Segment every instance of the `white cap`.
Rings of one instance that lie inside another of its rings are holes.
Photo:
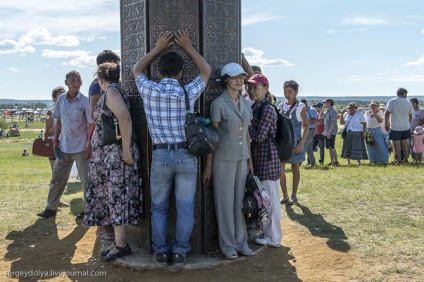
[[[229,63],[222,68],[221,73],[221,77],[225,75],[231,76],[235,76],[240,74],[244,74],[247,75],[247,74],[239,64],[235,63]]]

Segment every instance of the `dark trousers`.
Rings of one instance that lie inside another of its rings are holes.
[[[318,147],[320,151],[320,155],[319,162],[322,163],[324,162],[324,136],[322,135],[314,135],[312,145],[313,150],[316,151],[314,150]]]

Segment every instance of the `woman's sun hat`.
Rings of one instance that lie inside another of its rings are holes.
[[[424,128],[421,126],[417,126],[413,132],[415,134],[420,135],[418,134],[423,134],[424,132]]]

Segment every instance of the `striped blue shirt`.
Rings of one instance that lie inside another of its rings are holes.
[[[164,78],[159,83],[149,80],[146,75],[141,73],[136,80],[136,84],[141,97],[143,101],[145,113],[149,130],[153,144],[170,143],[178,143],[186,141],[184,126],[186,118],[186,112],[184,92],[178,81],[171,78]],[[205,81],[198,75],[192,82],[184,86],[188,93],[190,109],[193,112],[195,102],[205,89]]]

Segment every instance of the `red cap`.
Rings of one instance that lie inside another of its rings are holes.
[[[269,83],[267,78],[262,74],[255,74],[248,79],[248,83],[255,84],[253,85],[263,84],[267,86],[269,86]]]

